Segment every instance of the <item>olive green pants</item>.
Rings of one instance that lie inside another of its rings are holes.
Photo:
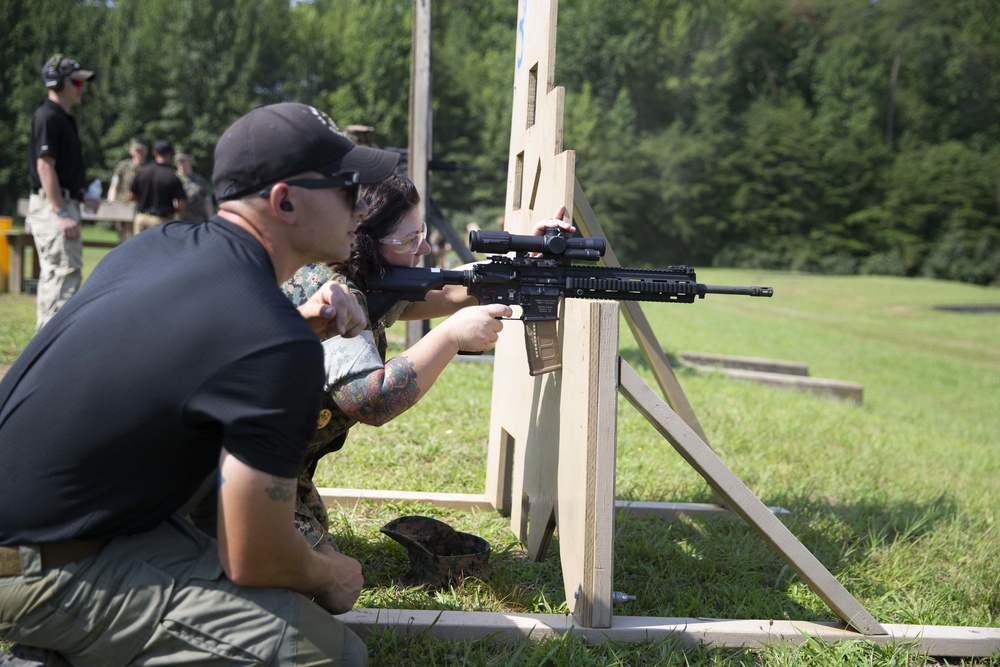
[[[290,665],[339,666],[368,665],[365,645],[352,631],[303,596],[287,590],[239,587],[225,578],[214,541],[181,519],[171,519],[148,533],[113,539],[99,554],[62,567],[42,570],[36,548],[21,547],[22,575],[0,578],[0,637],[8,641],[55,650],[79,667],[190,665]]]

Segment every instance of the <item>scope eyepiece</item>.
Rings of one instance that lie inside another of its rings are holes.
[[[572,259],[584,259],[595,261],[604,255],[607,243],[601,238],[577,238],[564,236],[557,227],[546,230],[545,236],[519,235],[501,231],[471,230],[469,238],[469,247],[474,252],[504,254],[511,252],[533,252],[551,256],[562,256]]]

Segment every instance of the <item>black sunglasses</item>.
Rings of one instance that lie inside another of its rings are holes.
[[[346,172],[336,177],[294,179],[281,181],[287,185],[301,187],[307,189],[326,189],[339,188],[348,190],[348,200],[352,210],[357,208],[360,198],[361,185],[359,179],[359,172]],[[272,186],[258,193],[263,198],[270,198]]]

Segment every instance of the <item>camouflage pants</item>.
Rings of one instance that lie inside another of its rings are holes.
[[[49,199],[45,195],[33,194],[29,200],[29,209],[26,221],[30,227],[39,258],[40,270],[36,302],[36,328],[40,329],[78,290],[82,281],[82,239],[67,239],[63,233],[59,218],[52,209]],[[67,209],[79,224],[81,217],[78,203],[71,199],[66,199]]]
[[[329,545],[336,549],[336,545],[329,531],[329,520],[327,510],[310,475],[304,474],[298,481],[298,494],[294,519],[297,530],[304,535],[312,548],[322,545]]]

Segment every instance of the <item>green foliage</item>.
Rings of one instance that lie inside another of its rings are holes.
[[[555,83],[566,88],[564,147],[577,153],[577,176],[623,263],[757,266],[822,272],[920,275],[995,284],[1000,202],[1000,26],[987,0],[796,0],[620,0],[576,0],[559,6]],[[0,42],[0,212],[9,212],[28,189],[25,159],[31,114],[44,96],[37,70],[53,51],[64,51],[98,73],[77,113],[90,175],[107,181],[132,135],[168,139],[194,150],[201,173],[210,174],[213,146],[222,128],[256,104],[285,100],[307,101],[329,112],[338,123],[374,125],[380,146],[407,147],[412,3],[398,0],[117,0],[10,0],[0,4],[4,34]],[[432,172],[431,195],[447,216],[488,226],[505,200],[518,3],[505,0],[436,0],[432,4],[433,158],[460,166]]]

